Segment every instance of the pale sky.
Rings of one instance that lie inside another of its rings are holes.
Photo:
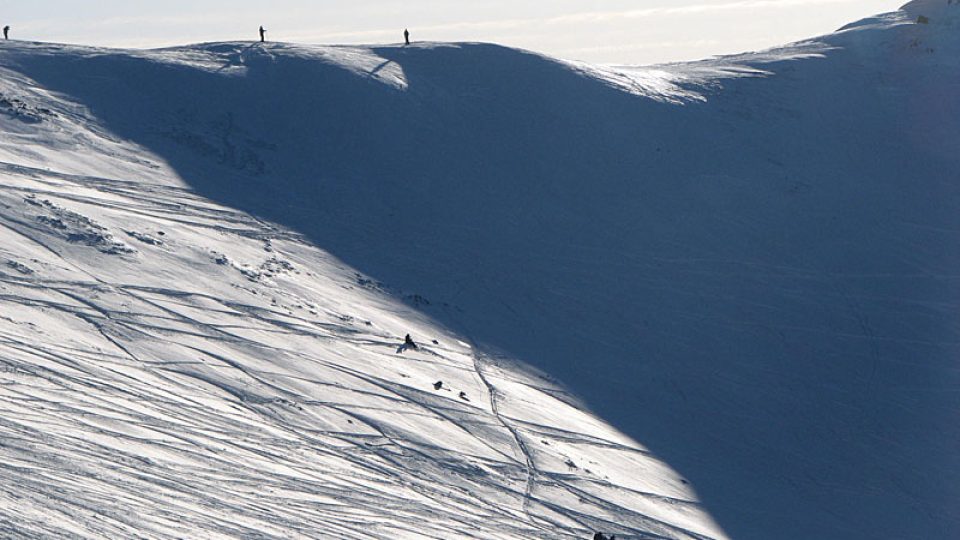
[[[480,1],[402,0],[167,0],[161,2],[130,0],[0,0],[0,25],[12,25],[11,38],[122,47],[155,47],[213,41],[255,39],[261,23],[268,29],[268,40],[334,44],[392,43],[401,40],[402,29],[409,28],[415,41],[483,41],[530,49],[566,59],[602,63],[639,64],[698,59],[715,55],[757,50],[827,33],[858,19],[899,8],[906,0],[487,0]]]

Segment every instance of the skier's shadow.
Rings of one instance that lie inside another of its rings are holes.
[[[404,343],[399,346],[396,350],[397,355],[398,354],[402,354],[409,350],[419,350],[417,346]]]
[[[369,73],[370,76],[375,76],[381,71],[394,62],[393,60],[386,60],[377,66],[372,70]]]

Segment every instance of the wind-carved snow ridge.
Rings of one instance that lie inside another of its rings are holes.
[[[690,80],[685,76],[668,68],[649,67],[603,66],[584,63],[569,62],[572,68],[587,75],[601,80],[613,87],[634,95],[648,98],[667,103],[680,104],[691,101],[705,101],[706,99],[702,94],[685,86]],[[754,75],[761,72],[753,71]]]
[[[666,103],[677,104],[707,101],[709,93],[723,87],[723,81],[732,79],[769,76],[775,73],[762,68],[766,64],[795,61],[814,58],[823,58],[833,47],[823,42],[812,40],[749,54],[725,56],[703,61],[649,66],[594,65],[570,62],[574,69],[604,81],[613,87],[637,96],[649,98]]]
[[[172,64],[201,68],[213,72],[230,75],[248,75],[251,64],[264,63],[276,63],[278,56],[284,60],[316,61],[340,67],[360,77],[367,78],[400,90],[407,89],[407,82],[402,67],[397,62],[381,57],[368,47],[330,46],[277,43],[215,43],[186,48],[180,47],[152,51],[150,56]]]

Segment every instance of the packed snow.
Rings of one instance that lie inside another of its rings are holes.
[[[355,47],[223,42],[142,52],[13,41],[0,45],[0,533],[4,538],[591,538],[597,530],[625,539],[960,538],[960,324],[960,1],[917,0],[900,11],[859,21],[827,36],[758,53],[650,67],[586,65],[477,43]]]

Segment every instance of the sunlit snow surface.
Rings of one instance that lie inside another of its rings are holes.
[[[199,197],[156,155],[111,135],[84,106],[40,87],[6,67],[0,91],[13,105],[3,114],[0,270],[0,337],[2,420],[0,517],[4,537],[197,538],[201,537],[448,538],[580,537],[595,529],[633,530],[679,539],[722,536],[684,480],[642,446],[584,411],[555,383],[519,370],[466,342],[471,338],[436,325],[381,284],[354,271],[295,233]],[[227,71],[242,70],[242,48],[226,45],[137,53],[25,44],[2,51],[26,61],[33,55],[128,57],[210,71],[228,58]],[[364,49],[273,46],[270,53],[335,63],[356,71],[376,70],[383,60]],[[400,69],[388,66],[371,76],[403,89]],[[422,349],[397,353],[406,332],[415,335]]]
[[[955,486],[957,435],[957,213],[957,106],[933,107],[945,94],[958,98],[957,5],[929,0],[815,40],[759,53],[654,67],[587,66],[478,44],[354,48],[224,42],[146,52],[8,42],[0,50],[0,535],[6,538],[588,538],[599,529],[626,538],[874,538],[892,530],[889,519],[924,538],[960,532]],[[848,97],[863,85],[882,97],[877,118],[862,110],[849,134],[816,132],[837,111],[823,96]],[[906,163],[883,182],[855,165],[898,152]],[[891,128],[881,117],[902,101],[908,114],[926,114],[923,130]],[[901,172],[913,170],[928,192],[899,196]],[[578,97],[582,91],[631,111],[623,127],[608,109]],[[910,147],[870,137],[889,128]],[[844,162],[836,141],[858,140]],[[645,137],[609,148],[621,134]],[[408,332],[421,349],[400,350]],[[778,121],[811,130],[778,132]],[[589,124],[595,107],[603,126]]]
[[[108,155],[109,141],[88,139],[83,147],[102,152],[96,177],[60,171],[83,168],[82,157],[46,155],[35,160],[4,151],[2,275],[2,507],[5,536],[196,537],[259,535],[266,537],[447,537],[512,538],[528,535],[565,536],[609,521],[678,538],[718,534],[675,473],[636,443],[571,405],[552,383],[511,370],[421,316],[295,234],[202,199],[180,186],[166,167],[134,154]],[[65,126],[59,119],[41,125],[29,136],[52,146]],[[395,352],[407,332],[421,340],[421,351]]]

